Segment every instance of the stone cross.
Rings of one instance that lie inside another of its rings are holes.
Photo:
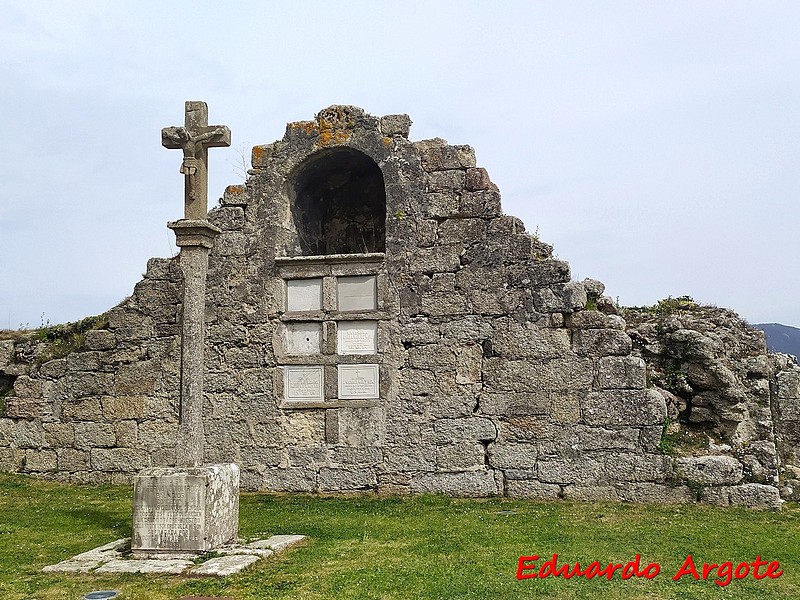
[[[202,412],[203,392],[206,278],[209,252],[220,230],[207,222],[208,147],[230,146],[230,130],[224,126],[208,126],[208,110],[205,102],[187,101],[185,105],[185,127],[170,127],[162,129],[162,145],[171,149],[182,149],[184,156],[180,171],[185,177],[185,218],[167,225],[176,233],[176,243],[181,249],[179,262],[183,278],[183,288],[181,330],[181,375],[180,420],[176,450],[176,462],[179,467],[194,467],[202,464],[204,452],[204,437]]]
[[[186,101],[185,106],[185,127],[168,127],[162,129],[162,146],[171,149],[182,149],[184,156],[180,171],[185,177],[185,219],[205,219],[207,215],[208,153],[208,147],[228,147],[231,143],[231,132],[227,126],[208,126],[208,108],[206,102],[194,101]]]

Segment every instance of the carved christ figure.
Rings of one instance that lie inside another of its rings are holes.
[[[199,161],[202,161],[206,150],[205,142],[216,136],[222,137],[226,134],[227,128],[221,127],[202,133],[193,134],[183,127],[162,129],[162,138],[172,142],[183,149],[183,160],[179,172],[186,176],[186,189],[188,193],[188,200],[194,201],[202,199],[206,196],[201,188],[205,184],[196,177]]]

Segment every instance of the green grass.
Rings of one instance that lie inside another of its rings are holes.
[[[0,330],[0,340],[13,340],[17,342],[33,342],[37,341],[44,344],[45,348],[35,361],[39,364],[66,356],[71,352],[82,349],[85,344],[85,335],[87,331],[108,328],[108,315],[104,313],[100,315],[87,317],[79,321],[55,325],[44,322],[44,314],[41,328],[36,329]]]
[[[547,598],[620,600],[625,599],[787,599],[800,597],[800,507],[790,504],[780,513],[706,507],[521,501],[503,499],[465,500],[434,496],[383,499],[372,497],[336,498],[242,494],[240,535],[248,538],[279,533],[302,533],[311,537],[306,545],[259,563],[239,575],[219,580],[194,580],[178,576],[42,574],[40,568],[130,533],[131,489],[117,486],[81,487],[47,482],[0,474],[0,594],[3,599],[77,599],[92,589],[122,589],[125,599],[172,600],[186,596],[230,596],[238,600],[271,598],[302,599],[513,599]],[[518,556],[538,554],[548,559],[555,551],[564,562],[626,562],[641,553],[643,563],[660,563],[662,572],[654,579],[515,579]],[[670,580],[689,553],[699,562],[752,561],[756,555],[779,561],[785,573],[779,579],[735,580],[722,589],[711,581]]]

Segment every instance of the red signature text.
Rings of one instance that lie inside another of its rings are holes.
[[[637,554],[634,559],[624,563],[602,563],[594,561],[581,568],[581,563],[567,564],[559,564],[558,555],[554,553],[550,559],[540,561],[539,555],[520,556],[517,565],[516,578],[520,580],[553,577],[568,579],[575,577],[590,579],[597,577],[609,580],[616,576],[623,580],[634,578],[653,579],[661,572],[659,563],[649,563],[642,566],[641,555]],[[723,587],[728,585],[735,579],[744,579],[751,577],[757,580],[768,578],[775,579],[783,574],[778,561],[763,560],[760,555],[750,562],[739,562],[727,561],[720,563],[704,563],[700,566],[696,565],[692,555],[688,555],[671,580],[676,581],[688,576],[696,580],[713,580],[716,585]]]
[[[745,579],[749,575],[758,580],[766,578],[776,579],[783,574],[778,561],[765,561],[759,556],[752,562],[741,562],[734,566],[733,562],[727,561],[719,564],[713,563],[704,563],[699,572],[694,562],[692,555],[688,555],[680,569],[675,574],[672,579],[676,581],[688,574],[696,580],[706,580],[710,577],[714,577],[714,583],[722,587],[727,586],[734,579]],[[759,570],[764,567],[763,571]]]
[[[540,567],[535,564],[541,558],[537,555],[519,557],[516,576],[517,580],[533,578],[560,577],[567,579],[574,577],[583,577],[590,579],[597,577],[606,577],[609,581],[619,570],[621,579],[625,580],[634,577],[643,577],[647,579],[653,579],[660,571],[660,566],[656,563],[649,563],[642,569],[640,562],[641,557],[638,553],[634,559],[624,564],[620,563],[615,564],[609,563],[604,566],[596,561],[591,562],[582,570],[580,563],[558,565],[558,554],[553,554],[551,558],[543,562]]]

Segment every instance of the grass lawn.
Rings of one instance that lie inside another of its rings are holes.
[[[780,513],[705,507],[560,502],[550,503],[502,499],[466,500],[434,496],[394,498],[333,498],[247,494],[241,496],[240,536],[264,537],[277,533],[301,533],[311,537],[306,545],[259,563],[238,575],[222,580],[197,580],[178,576],[43,574],[41,568],[130,533],[132,489],[118,486],[76,486],[40,481],[20,476],[0,475],[0,597],[6,600],[77,599],[91,590],[116,589],[124,592],[120,599],[173,600],[186,596],[228,596],[238,600],[271,598],[302,599],[521,599],[540,598],[591,599],[800,599],[800,506],[791,503]],[[640,553],[642,569],[647,563],[659,563],[661,571],[654,579],[612,577],[515,579],[520,555],[541,555],[538,565],[558,552],[560,564],[625,563]],[[695,581],[689,574],[677,582],[671,579],[690,553],[701,571],[703,562],[752,562],[759,554],[765,561],[779,561],[784,574],[774,579],[734,579],[724,588],[713,583],[717,571],[706,581]]]

